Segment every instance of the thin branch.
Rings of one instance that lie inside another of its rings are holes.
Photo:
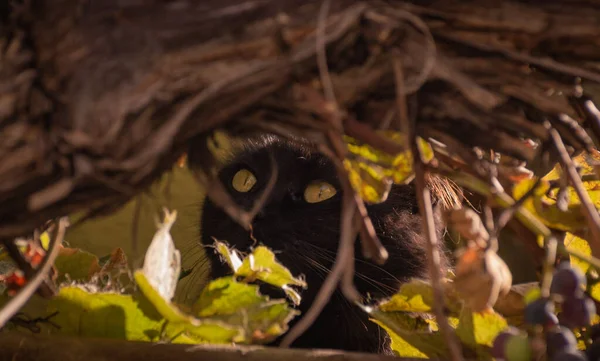
[[[318,21],[316,31],[316,49],[317,63],[325,98],[331,105],[337,104],[333,84],[328,69],[326,53],[325,28],[327,17],[331,3],[331,0],[324,0],[320,8],[318,16]]]
[[[11,299],[0,311],[0,328],[2,328],[25,304],[36,291],[39,286],[46,278],[58,255],[62,241],[63,241],[68,222],[67,218],[61,218],[58,223],[58,228],[55,237],[51,240],[51,244],[49,246],[49,252],[45,258],[41,266],[34,277],[20,290],[18,294]]]
[[[600,217],[584,186],[582,181],[573,161],[570,157],[560,136],[557,130],[550,127],[549,132],[554,143],[562,164],[567,175],[577,194],[580,199],[584,214],[586,218],[593,237],[588,239],[593,256],[600,257]]]
[[[463,360],[461,346],[448,322],[447,318],[444,312],[444,292],[441,285],[440,248],[436,233],[430,190],[426,187],[425,172],[425,166],[422,162],[415,127],[407,116],[401,116],[405,110],[401,108],[406,102],[397,102],[399,118],[401,123],[400,128],[405,130],[412,152],[416,191],[420,212],[422,219],[422,231],[427,240],[428,268],[433,290],[433,298],[434,296],[433,308],[439,327],[449,349],[451,360],[455,361],[459,361]],[[396,97],[405,97],[403,82],[401,78],[400,83],[396,81]],[[395,77],[398,78],[398,72]]]
[[[142,197],[138,196],[136,200],[135,198],[132,219],[131,234],[132,240],[132,253],[131,258],[134,262],[138,262],[139,247],[139,229],[140,221],[142,206]]]
[[[341,231],[339,244],[336,259],[331,271],[326,278],[310,308],[303,318],[298,321],[285,336],[279,345],[282,347],[288,347],[311,326],[319,315],[338,285],[342,276],[346,270],[354,244],[353,239],[355,234],[352,230],[353,221],[356,210],[355,204],[352,196],[352,192],[345,192],[342,203]]]
[[[255,201],[252,208],[248,213],[248,218],[251,222],[255,217],[257,213],[261,211],[272,192],[277,180],[278,176],[278,169],[276,161],[272,153],[269,153],[269,155],[271,166],[271,174],[267,184],[265,188],[258,198]]]
[[[508,58],[524,63],[544,68],[551,71],[561,74],[584,78],[594,82],[600,82],[600,74],[580,67],[573,66],[558,62],[552,59],[546,58],[541,58],[529,55],[504,48],[499,48],[495,46],[478,42],[468,40],[447,32],[436,31],[435,36],[441,38],[477,49],[484,52],[501,54]]]
[[[580,178],[582,182],[596,182],[600,181],[598,175],[594,174],[585,174],[580,177]],[[549,181],[549,188],[551,189],[556,188],[560,188],[561,186],[561,181],[560,179],[558,180],[553,180]]]
[[[397,120],[399,127],[400,131],[408,136],[410,129],[405,129],[406,126],[410,124],[408,118],[408,110],[406,102],[406,96],[404,80],[404,73],[402,67],[402,62],[399,56],[394,56],[393,61],[393,66],[395,78],[396,92]]]
[[[451,326],[449,325],[448,320],[444,312],[444,293],[441,284],[441,275],[439,243],[436,233],[430,192],[425,183],[425,170],[415,149],[414,155],[415,181],[420,212],[423,218],[422,223],[423,232],[427,239],[427,247],[430,279],[432,284],[434,298],[433,307],[439,327],[449,349],[451,360],[456,361],[463,360],[461,347]]]
[[[550,289],[554,267],[556,261],[557,251],[558,242],[554,236],[550,236],[545,239],[546,256],[544,261],[542,279],[540,289],[542,297],[549,297],[550,293]]]
[[[500,231],[502,230],[524,203],[525,201],[531,197],[539,186],[541,182],[541,178],[538,178],[532,187],[521,197],[517,200],[511,205],[504,209],[499,215],[492,231],[493,237],[497,237]],[[489,236],[492,237],[492,235]]]
[[[427,81],[436,64],[437,54],[437,49],[436,42],[432,34],[428,25],[419,17],[405,10],[401,9],[388,8],[385,15],[372,11],[368,11],[365,16],[370,19],[377,22],[384,23],[398,27],[402,27],[402,21],[405,21],[421,32],[425,38],[425,47],[423,63],[423,67],[416,78],[412,83],[404,84],[404,95],[412,94],[421,88]]]

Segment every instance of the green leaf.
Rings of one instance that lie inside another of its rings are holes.
[[[216,251],[218,252],[227,264],[234,272],[238,270],[242,263],[242,259],[237,251],[230,249],[226,243],[219,241],[215,239],[214,243]]]
[[[56,297],[49,301],[48,314],[59,313],[51,320],[61,328],[55,332],[67,335],[150,341],[149,335],[157,335],[161,327],[159,322],[150,318],[139,308],[137,303],[132,296],[112,293],[90,293],[80,287],[62,287]]]
[[[251,285],[244,283],[237,282],[231,277],[223,277],[212,281],[204,288],[198,300],[195,304],[193,308],[195,314],[200,317],[205,317],[217,314],[231,314],[237,312],[238,309],[253,306],[262,302],[268,301],[268,298],[259,294],[259,287],[256,285]]]
[[[72,281],[82,282],[86,282],[101,269],[98,257],[90,253],[77,248],[62,248],[55,262],[55,266],[58,273],[57,282],[60,283],[65,281],[68,279]]]
[[[143,271],[139,270],[134,272],[134,278],[141,292],[156,309],[160,315],[170,322],[193,323],[193,317],[185,314],[176,306],[166,299],[157,291],[147,278]]]
[[[245,339],[242,328],[235,325],[229,325],[219,320],[203,319],[198,319],[190,315],[185,314],[176,306],[162,297],[162,296],[149,282],[143,272],[138,270],[134,274],[135,279],[139,289],[160,315],[168,322],[171,329],[184,334],[198,342],[222,343],[237,342],[243,342]]]
[[[241,259],[235,250],[231,250],[222,242],[216,241],[216,248],[234,270],[234,276],[243,277],[249,282],[257,280],[273,285],[282,289],[286,294],[296,305],[299,304],[301,299],[299,295],[291,286],[307,287],[306,282],[299,278],[294,277],[288,269],[279,263],[277,261],[273,252],[263,246],[256,247],[241,263],[237,260]]]
[[[199,299],[194,306],[194,313],[200,317],[210,317],[221,320],[230,324],[242,325],[246,336],[257,342],[268,342],[287,331],[289,321],[300,313],[289,307],[285,300],[269,300],[269,297],[260,295],[258,286],[238,282],[232,277],[224,277],[212,281],[203,291]]]

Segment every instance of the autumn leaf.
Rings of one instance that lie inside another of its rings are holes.
[[[411,181],[414,175],[413,168],[413,156],[406,140],[406,136],[400,133],[391,131],[379,131],[378,134],[388,141],[397,145],[405,150],[396,154],[390,154],[367,144],[363,144],[348,135],[344,137],[349,154],[343,163],[352,186],[367,203],[379,203],[384,201],[387,197],[392,184],[405,184]],[[424,139],[418,138],[418,145],[423,162],[427,163],[433,159],[434,154],[432,148]]]

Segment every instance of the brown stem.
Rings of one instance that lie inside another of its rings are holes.
[[[461,347],[452,328],[449,324],[444,311],[444,294],[441,285],[439,242],[436,234],[430,192],[425,183],[425,172],[417,152],[414,152],[415,170],[415,185],[416,185],[419,207],[423,220],[422,224],[423,232],[427,239],[427,248],[428,254],[429,272],[433,289],[434,301],[433,307],[439,327],[446,341],[450,354],[451,360],[456,361],[463,360]]]

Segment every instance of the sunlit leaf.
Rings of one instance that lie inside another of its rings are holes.
[[[204,289],[194,308],[196,315],[200,317],[208,317],[221,320],[230,324],[240,325],[244,328],[246,336],[257,342],[267,342],[287,331],[289,321],[300,313],[290,308],[285,300],[269,300],[269,297],[260,295],[258,286],[238,282],[232,277],[225,277],[213,281]]]
[[[408,314],[400,312],[385,312],[376,308],[368,307],[363,308],[370,316],[374,322],[383,327],[397,344],[394,350],[402,356],[407,357],[421,357],[426,356],[429,358],[435,358],[443,356],[447,354],[447,349],[445,344],[439,333],[424,331],[416,325]],[[406,345],[406,343],[411,346],[406,349],[399,348]]]
[[[579,173],[582,175],[590,175],[595,174],[593,164],[600,162],[600,153],[588,153],[584,152],[572,158],[575,165],[579,168]],[[562,169],[558,163],[552,170],[543,177],[546,180],[558,180],[562,173]]]
[[[565,236],[564,243],[566,248],[575,250],[581,253],[586,255],[591,256],[591,249],[587,241],[568,232]],[[584,274],[589,270],[590,266],[587,262],[583,261],[576,257],[571,256],[570,259],[571,264],[576,267]]]
[[[384,201],[387,197],[391,189],[392,181],[387,177],[385,175],[381,167],[374,165],[370,165],[352,160],[345,159],[343,163],[345,168],[348,173],[349,180],[352,186],[365,201],[369,203],[378,203]]]
[[[239,254],[236,250],[229,248],[226,243],[215,240],[214,244],[216,250],[227,264],[234,272],[237,271],[242,264],[242,260]]]
[[[289,321],[299,313],[290,308],[285,300],[271,300],[267,297],[258,295],[258,286],[236,282],[233,277],[225,277],[211,282],[203,292],[194,308],[198,317],[185,314],[175,305],[167,301],[158,294],[146,280],[144,274],[138,271],[135,277],[140,289],[160,314],[169,322],[169,326],[182,332],[198,342],[227,343],[261,343],[270,341],[287,331]]]
[[[434,299],[432,286],[428,282],[420,280],[413,280],[403,284],[398,292],[389,299],[381,303],[378,307],[381,311],[388,312],[396,311],[411,312],[432,312]],[[444,288],[446,299],[446,307],[453,312],[458,313],[462,306],[460,301],[452,291],[450,286],[447,283]]]
[[[379,203],[386,199],[392,183],[401,184],[407,183],[414,177],[413,166],[413,156],[406,140],[406,136],[400,133],[391,131],[379,131],[379,135],[386,140],[399,146],[405,150],[395,154],[391,154],[366,144],[361,143],[352,137],[344,137],[350,156],[344,160],[344,166],[348,174],[351,184],[364,200],[370,203]],[[433,150],[427,142],[419,137],[418,144],[423,162],[427,163],[434,157]]]
[[[147,341],[151,340],[150,335],[158,335],[161,328],[160,322],[149,317],[140,309],[137,301],[130,295],[123,295],[112,293],[91,293],[79,287],[62,287],[58,295],[49,302],[48,314],[59,312],[51,320],[61,328],[55,332],[66,335],[110,338]]]
[[[587,227],[586,218],[581,207],[581,203],[578,196],[573,187],[570,186],[566,188],[567,199],[568,199],[567,209],[563,210],[559,209],[557,203],[557,199],[559,188],[551,188],[551,181],[558,181],[563,171],[558,164],[554,169],[545,176],[543,178],[531,197],[524,202],[524,207],[540,219],[543,223],[552,228],[559,230],[570,232],[579,232]],[[574,162],[581,170],[581,175],[588,175],[595,174],[591,162],[596,162],[600,161],[600,157],[598,154],[592,155],[584,153],[574,158]],[[600,208],[600,181],[589,181],[582,183],[596,208]],[[527,179],[516,184],[513,190],[513,197],[517,199],[521,198],[535,184],[535,179]]]
[[[256,247],[240,264],[238,263],[239,255],[235,250],[231,250],[222,243],[217,241],[216,248],[231,266],[240,265],[234,271],[234,276],[243,277],[248,281],[259,280],[277,287],[281,288],[295,304],[300,304],[300,295],[290,286],[296,286],[306,288],[307,284],[303,279],[294,277],[289,270],[277,261],[273,252],[263,246]]]
[[[491,347],[496,336],[505,329],[508,325],[507,321],[497,313],[493,312],[474,312],[466,307],[461,314],[458,326],[456,329],[456,333],[463,344],[468,346],[477,352],[478,356],[478,360],[492,360],[491,356],[484,346]]]
[[[426,354],[422,352],[390,329],[386,324],[375,319],[372,319],[372,322],[376,323],[386,331],[390,337],[391,341],[391,348],[397,356],[401,357],[412,358],[421,358],[426,359],[428,358]]]

